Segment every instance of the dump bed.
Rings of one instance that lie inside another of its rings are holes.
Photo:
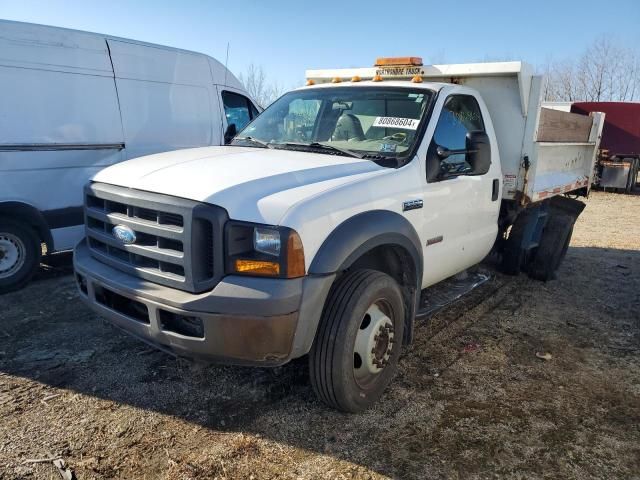
[[[519,200],[523,204],[534,202],[560,194],[590,187],[604,119],[604,115],[595,113],[587,117],[572,113],[542,108],[544,76],[534,75],[531,67],[524,62],[500,62],[492,63],[449,65],[437,65],[425,67],[425,78],[465,85],[477,90],[484,99],[491,116],[496,133],[504,178],[503,198]]]
[[[496,62],[492,63],[438,65],[416,65],[389,68],[381,67],[307,71],[307,78],[322,82],[329,81],[334,77],[349,78],[356,76],[365,81],[379,75],[384,78],[409,79],[416,75],[422,76],[422,80],[461,84],[477,90],[483,98],[489,110],[496,133],[504,178],[503,199],[518,200],[524,205],[557,195],[583,189],[589,190],[594,172],[594,165],[602,130],[604,114],[594,113],[587,117],[576,114],[541,108],[544,77],[533,74],[533,69],[524,62]]]

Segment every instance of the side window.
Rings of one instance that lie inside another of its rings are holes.
[[[222,96],[225,113],[227,121],[227,125],[235,124],[236,128],[238,132],[244,128],[254,116],[253,112],[255,108],[247,98],[241,95],[231,92],[223,91]]]
[[[479,131],[484,132],[484,124],[478,103],[475,98],[469,95],[451,95],[446,100],[436,126],[433,138],[436,148],[441,147],[447,150],[466,150],[466,134],[472,131]],[[464,153],[450,155],[441,162],[441,167],[457,174],[471,171],[471,166],[467,161]]]

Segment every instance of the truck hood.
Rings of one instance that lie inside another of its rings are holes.
[[[371,161],[337,155],[260,148],[224,146],[180,150],[147,156],[117,164],[101,171],[93,177],[93,181],[184,198],[221,206],[226,209],[232,219],[277,225],[289,209],[297,203],[332,188],[372,175],[381,174],[387,169]]]

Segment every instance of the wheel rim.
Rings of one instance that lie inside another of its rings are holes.
[[[365,313],[358,330],[354,344],[353,367],[355,380],[362,387],[366,387],[376,380],[389,364],[395,342],[394,335],[394,323],[388,312],[392,311],[383,301],[377,301],[370,306]]]
[[[21,269],[25,261],[25,246],[22,240],[18,237],[10,233],[0,232],[0,278],[6,278],[11,276]]]

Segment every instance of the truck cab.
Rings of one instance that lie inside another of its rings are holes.
[[[101,171],[85,189],[86,240],[79,244],[73,256],[78,287],[88,305],[122,329],[157,347],[181,356],[244,365],[280,365],[306,354],[314,392],[329,406],[354,413],[374,404],[392,379],[402,348],[412,341],[414,323],[425,289],[480,262],[494,248],[503,250],[511,271],[556,271],[570,237],[570,229],[581,208],[562,196],[553,206],[540,189],[550,187],[585,195],[601,118],[593,117],[588,142],[543,146],[536,140],[534,124],[539,123],[540,79],[533,79],[519,63],[425,67],[419,58],[378,59],[374,68],[307,72],[307,85],[283,95],[239,133],[228,146],[191,149],[139,158]],[[575,155],[574,161],[552,164],[560,154]]]

